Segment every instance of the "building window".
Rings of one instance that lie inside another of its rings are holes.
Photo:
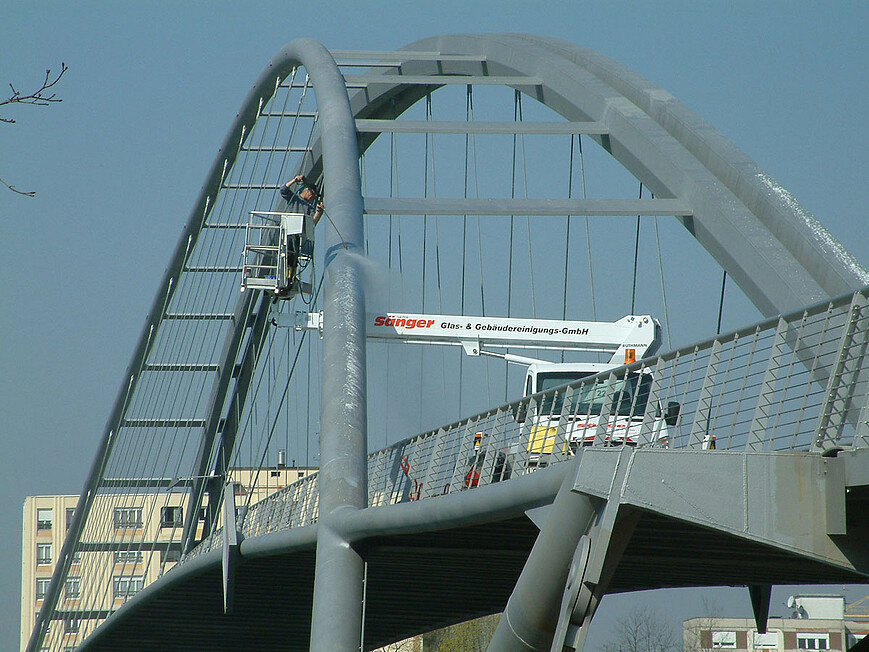
[[[36,578],[36,599],[38,600],[43,599],[47,593],[50,583],[50,578]]]
[[[52,508],[39,508],[37,511],[37,530],[50,530],[52,527]]]
[[[161,528],[171,528],[181,527],[183,524],[183,508],[180,506],[161,507]]]
[[[75,512],[75,508],[66,508],[65,512],[66,514],[66,528],[68,531],[71,527],[73,518]]]
[[[80,577],[67,577],[65,584],[65,597],[69,599],[76,599],[80,597],[81,593],[81,584]]]
[[[732,631],[712,631],[712,648],[729,649],[736,649],[736,632]]]
[[[763,633],[754,632],[753,637],[753,645],[755,649],[774,649],[778,648],[778,632],[774,632],[769,631],[762,634]]]
[[[82,552],[80,551],[75,551],[72,553],[71,562],[73,564],[80,564],[81,562],[82,556]]]
[[[114,551],[114,564],[132,564],[141,563],[143,560],[143,553],[140,551]]]
[[[132,529],[141,528],[143,524],[142,517],[142,508],[118,507],[114,509],[114,525],[115,529]]]
[[[65,618],[64,621],[64,632],[68,634],[77,633],[80,631],[81,621],[77,618]]]
[[[144,577],[126,576],[117,576],[113,578],[113,590],[114,598],[128,598],[144,588]]]
[[[799,649],[808,650],[829,650],[829,635],[826,633],[810,632],[812,633],[801,633],[797,632],[797,645]]]
[[[51,564],[52,558],[51,543],[36,543],[36,549],[37,565],[47,565]]]

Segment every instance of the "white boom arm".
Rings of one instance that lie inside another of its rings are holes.
[[[649,315],[628,315],[615,322],[573,321],[396,313],[375,314],[366,315],[366,336],[370,339],[421,344],[461,345],[469,355],[479,355],[483,347],[547,349],[602,352],[612,352],[611,363],[624,364],[626,349],[635,349],[636,360],[651,354],[660,346],[660,324]],[[296,317],[283,313],[277,313],[274,322],[280,326],[292,326],[298,329],[322,329],[322,313],[296,313]]]

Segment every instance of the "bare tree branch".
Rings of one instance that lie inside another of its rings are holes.
[[[712,630],[718,629],[719,624],[716,614],[721,614],[721,608],[715,600],[711,600],[706,596],[702,596],[701,601],[701,611],[703,615],[697,618],[691,619],[694,622],[683,631],[683,652],[712,652],[711,645],[712,645],[711,634]],[[708,645],[704,645],[704,640],[703,632],[707,632],[709,636]]]
[[[655,610],[642,607],[636,607],[617,623],[613,636],[599,648],[603,652],[676,652],[679,647],[677,637],[670,623]]]
[[[55,86],[59,81],[68,68],[65,63],[61,62],[61,70],[52,80],[50,68],[45,71],[45,77],[40,88],[33,92],[28,94],[23,94],[10,83],[11,95],[6,99],[0,101],[0,106],[17,103],[44,106],[62,101],[62,99],[56,97],[56,93],[44,94],[47,90]],[[0,117],[0,121],[8,124],[15,123],[14,119]]]
[[[35,197],[35,191],[23,191],[19,190],[12,185],[5,181],[4,179],[0,178],[0,183],[1,183],[14,192],[28,197]]]
[[[7,99],[0,99],[0,106],[15,104],[26,104],[40,106],[45,106],[63,101],[54,92],[48,93],[47,91],[56,85],[69,67],[62,61],[60,72],[53,77],[50,69],[46,69],[44,79],[41,86],[35,92],[24,94],[9,83],[11,94]],[[35,197],[35,191],[22,191],[0,177],[0,182],[10,190],[18,194],[29,197]],[[15,124],[15,119],[0,116],[0,122],[8,124]]]

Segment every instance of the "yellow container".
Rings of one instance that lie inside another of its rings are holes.
[[[555,441],[556,441],[557,427],[551,426],[533,426],[530,433],[528,447],[528,451],[532,453],[545,454],[552,453]]]

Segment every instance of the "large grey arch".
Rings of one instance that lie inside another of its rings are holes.
[[[365,465],[366,447],[364,302],[354,253],[359,253],[363,241],[361,190],[353,121],[342,76],[327,49],[312,39],[296,39],[283,48],[263,70],[246,97],[215,158],[166,269],[126,373],[95,458],[88,475],[27,649],[35,650],[47,631],[49,612],[56,607],[72,558],[72,547],[80,537],[111,456],[128,404],[155,341],[154,335],[164,319],[187,260],[226,177],[263,107],[294,67],[305,66],[319,97],[323,176],[330,189],[330,215],[335,228],[325,239],[328,250],[324,310],[331,325],[324,329],[323,365],[333,371],[324,374],[324,424],[321,440],[325,460],[330,453],[332,464],[324,465],[323,506],[325,510],[365,506],[367,475]],[[212,508],[222,500],[225,468],[218,467],[219,481],[206,482],[208,460],[215,447],[232,450],[237,423],[223,410],[233,377],[240,378],[233,389],[235,401],[244,403],[249,387],[249,376],[259,352],[256,337],[251,337],[240,366],[235,364],[235,352],[247,330],[261,333],[267,326],[267,296],[254,297],[249,294],[238,299],[234,313],[234,326],[226,340],[212,389],[195,467],[190,475],[195,506],[188,508],[183,537],[185,547],[192,544],[204,489],[212,495]],[[321,545],[318,557],[329,558],[326,582],[332,573],[361,575],[361,560],[345,554],[346,547],[338,543]],[[319,609],[341,608],[341,600],[360,601],[361,586],[334,593]]]
[[[693,215],[679,218],[696,239],[716,259],[764,315],[771,316],[864,286],[869,280],[869,275],[833,236],[781,186],[721,134],[668,93],[623,66],[595,52],[555,39],[526,35],[453,35],[426,39],[407,46],[408,51],[427,51],[480,56],[477,62],[460,61],[436,65],[431,61],[406,61],[402,67],[402,74],[524,75],[541,83],[518,88],[570,120],[600,122],[608,133],[591,136],[659,198],[681,198],[692,208]],[[350,96],[356,118],[388,118],[393,110],[402,111],[425,94],[419,86],[409,86],[390,80]]]

